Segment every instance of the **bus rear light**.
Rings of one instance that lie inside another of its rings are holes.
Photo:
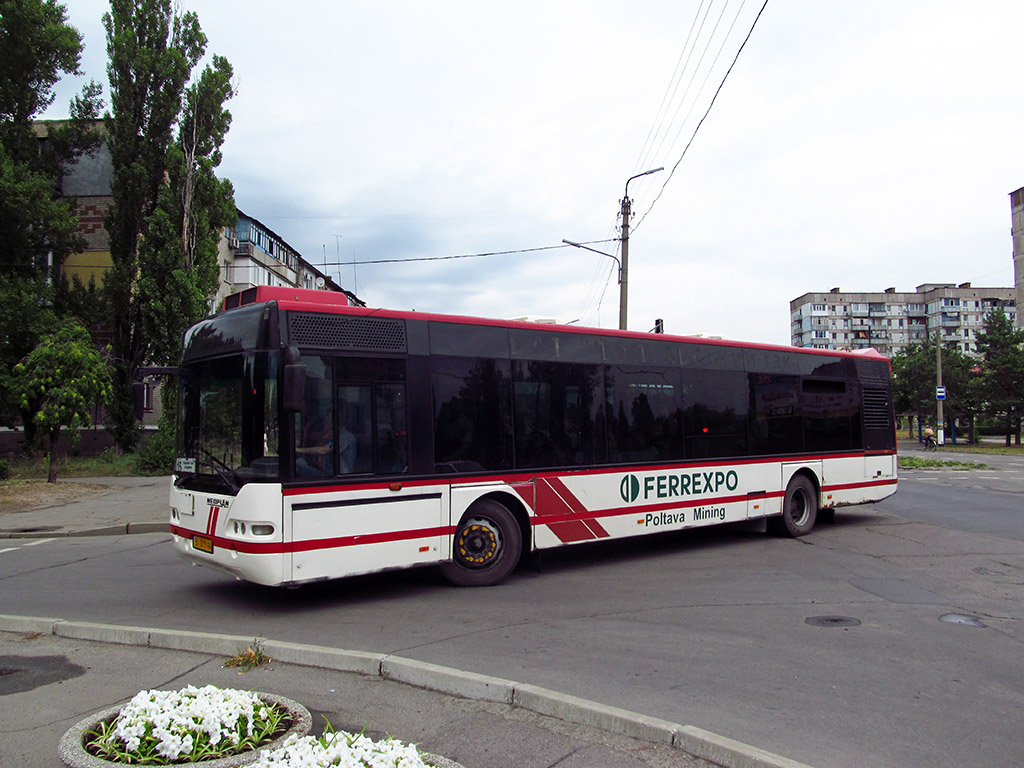
[[[235,535],[244,535],[246,531],[246,524],[243,522],[235,520],[237,521],[233,521],[233,531]]]
[[[422,546],[419,548],[419,552],[428,552],[430,548],[429,546]]]
[[[394,482],[389,485],[389,490],[394,492],[402,490],[402,484],[399,482]]]

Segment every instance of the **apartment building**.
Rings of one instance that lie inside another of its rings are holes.
[[[331,277],[318,269],[305,259],[279,235],[254,217],[238,211],[238,220],[233,226],[225,228],[219,244],[220,286],[213,304],[218,307],[226,296],[250,287],[264,285],[329,290],[344,293],[351,306],[366,306],[356,295],[338,286]]]
[[[254,217],[238,211],[238,222],[223,229],[219,244],[220,286],[211,307],[218,307],[226,295],[259,285],[288,286],[345,292],[350,305],[365,305],[354,294],[341,288],[327,275],[305,259],[279,235]],[[85,240],[83,253],[70,255],[62,266],[62,274],[69,281],[76,277],[87,286],[91,280],[101,287],[107,272],[112,266],[106,222],[112,201],[113,166],[108,147],[104,142],[93,154],[80,157],[58,181],[60,195],[73,201],[73,210],[79,221],[79,229]],[[47,142],[49,128],[64,121],[37,121],[34,125],[36,135],[40,142]]]
[[[983,330],[985,316],[994,308],[1001,307],[1011,319],[1018,320],[1014,288],[975,288],[970,283],[954,284],[927,283],[917,287],[915,292],[898,292],[892,287],[880,292],[842,292],[838,287],[823,293],[807,293],[791,301],[791,344],[800,347],[841,350],[874,349],[886,356],[891,356],[910,346],[938,333],[944,343],[952,343],[967,354],[977,354],[977,334]]]
[[[1011,193],[1011,231],[1013,248],[1014,274],[1016,297],[1016,303],[1018,307],[1024,306],[1024,187]],[[1017,313],[1017,327],[1024,328],[1024,313]]]

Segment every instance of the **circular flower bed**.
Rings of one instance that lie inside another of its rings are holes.
[[[304,735],[310,731],[311,718],[307,710],[296,702],[281,697],[207,686],[201,689],[190,686],[180,691],[142,691],[125,706],[111,708],[83,720],[65,734],[59,745],[60,759],[71,768],[104,768],[128,765],[185,765],[200,763],[206,768],[231,768],[253,762],[261,755],[260,749],[279,747],[290,737]]]

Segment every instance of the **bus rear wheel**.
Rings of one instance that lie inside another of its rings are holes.
[[[783,506],[783,512],[781,516],[768,519],[769,527],[773,533],[794,537],[799,537],[807,534],[814,528],[818,511],[818,495],[813,483],[805,475],[797,475],[790,482],[787,488]]]
[[[494,500],[484,499],[473,504],[460,521],[453,542],[453,561],[441,565],[441,572],[444,577],[457,586],[475,587],[496,585],[509,575],[518,563],[522,548],[522,535],[518,524],[511,512],[503,505]]]

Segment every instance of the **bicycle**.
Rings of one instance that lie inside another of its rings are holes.
[[[930,451],[934,452],[937,451],[937,444],[933,436],[929,435],[925,435],[923,442],[922,451]]]

